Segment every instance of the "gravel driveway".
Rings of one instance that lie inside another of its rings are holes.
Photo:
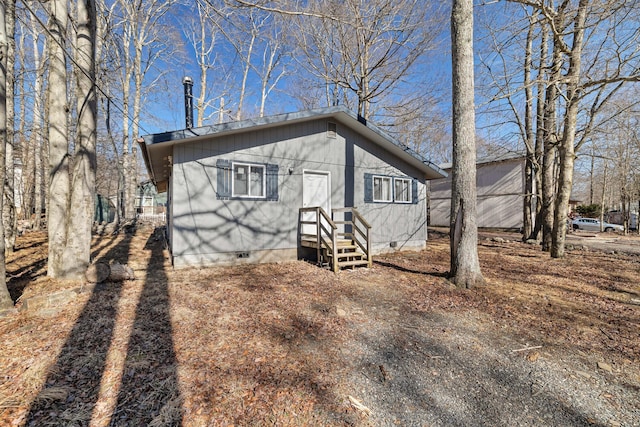
[[[388,289],[370,298],[376,305],[363,306],[360,298],[339,305],[355,332],[351,344],[342,350],[346,358],[353,358],[349,378],[355,397],[371,409],[370,424],[377,426],[635,426],[640,425],[640,376],[634,385],[629,384],[620,370],[598,362],[590,354],[580,351],[565,352],[538,341],[532,342],[518,337],[482,313],[472,311],[456,312],[435,310],[428,313],[398,310],[399,295]],[[372,287],[368,286],[361,291],[371,293]]]

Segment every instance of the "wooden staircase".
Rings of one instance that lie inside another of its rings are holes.
[[[300,241],[301,246],[316,249],[318,264],[329,267],[335,272],[343,268],[363,266],[371,267],[372,263],[371,250],[371,227],[358,212],[355,208],[349,208],[333,209],[331,218],[320,206],[310,208],[301,208],[299,217]],[[304,225],[313,226],[309,228],[315,229],[315,234],[302,232]],[[343,220],[334,219],[341,215]],[[305,218],[310,216],[314,219]]]
[[[323,248],[324,256],[328,261],[328,265],[333,265],[334,261],[336,261],[339,269],[349,267],[368,266],[369,262],[365,253],[360,250],[359,246],[355,244],[352,240],[341,239],[337,241],[337,252],[334,256],[330,248]]]

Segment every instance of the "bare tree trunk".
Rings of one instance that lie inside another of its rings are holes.
[[[623,220],[624,234],[627,235],[629,230],[629,218],[630,200],[628,196],[624,193],[623,192],[622,203],[622,216]],[[627,189],[623,189],[624,192]]]
[[[44,171],[43,152],[45,145],[41,138],[39,138],[39,143],[34,148],[35,171],[34,200],[34,217],[33,228],[39,231],[42,227],[42,222],[44,191],[43,192],[44,184]],[[42,132],[41,127],[38,132]]]
[[[143,78],[145,74],[142,69],[144,34],[138,31],[134,38],[134,51],[135,49],[133,75],[134,79],[133,110],[131,130],[131,138],[129,141],[129,148],[130,156],[128,160],[128,166],[126,174],[125,189],[125,202],[126,220],[136,219],[136,195],[138,180],[138,174],[137,149],[131,144],[139,137],[139,127],[141,107],[142,89]]]
[[[251,33],[251,38],[246,56],[247,57],[242,59],[245,61],[241,86],[239,97],[238,105],[238,109],[236,115],[236,120],[241,120],[243,113],[243,107],[244,101],[246,94],[246,88],[248,75],[251,67],[251,59],[252,57],[254,44],[257,36],[257,30],[253,27]]]
[[[629,231],[630,221],[630,213],[632,193],[629,187],[629,182],[628,177],[632,175],[630,162],[631,156],[630,149],[630,145],[623,146],[624,155],[622,159],[623,163],[622,171],[622,186],[621,191],[624,234],[627,235]]]
[[[532,232],[529,238],[539,241],[543,222],[542,216],[543,208],[542,194],[543,184],[543,171],[544,143],[545,133],[544,129],[545,117],[545,86],[547,65],[548,49],[548,26],[544,23],[541,28],[540,57],[540,61],[538,65],[538,76],[536,104],[535,169],[535,185],[536,199],[535,222]]]
[[[124,212],[125,219],[135,219],[135,193],[137,185],[137,156],[133,146],[133,141],[138,137],[142,94],[142,85],[146,74],[155,60],[162,56],[157,49],[164,42],[160,21],[176,0],[151,0],[143,1],[117,0],[118,12],[125,18],[120,21],[122,29],[122,47],[118,49],[118,53],[122,55],[122,72],[121,76],[123,107],[123,168],[124,182],[120,193],[123,197],[118,199]],[[144,50],[146,47],[154,42],[154,48]]]
[[[90,254],[91,232],[94,215],[94,210],[96,163],[96,118],[97,106],[95,88],[95,42],[96,12],[94,0],[77,0],[77,9],[76,68],[77,112],[78,116],[75,146],[74,166],[71,197],[70,202],[70,229],[68,233],[68,243],[65,257],[66,263],[67,278],[83,278],[90,261]]]
[[[14,129],[14,80],[15,50],[15,0],[8,0],[5,2],[6,12],[5,18],[7,42],[6,85],[6,146],[5,153],[6,159],[4,199],[4,203],[2,211],[2,218],[4,225],[5,250],[9,253],[14,251],[16,236],[16,218],[15,193],[15,179],[14,146],[15,142]]]
[[[549,252],[551,247],[551,233],[553,226],[553,219],[555,195],[555,177],[556,145],[545,137],[544,148],[544,152],[542,170],[542,195],[541,218],[542,242],[542,250]]]
[[[138,174],[137,167],[137,151],[136,147],[131,147],[131,152],[126,156],[125,169],[125,220],[132,220],[136,218],[136,201],[137,179]]]
[[[524,122],[525,130],[524,140],[526,149],[525,178],[525,191],[523,203],[523,227],[522,232],[523,240],[527,240],[533,231],[532,214],[532,204],[534,185],[535,151],[533,125],[533,89],[531,80],[532,64],[532,58],[534,31],[534,25],[537,18],[537,14],[529,16],[529,25],[526,42],[524,66],[525,104],[525,118]]]
[[[24,54],[26,50],[25,42],[26,36],[26,32],[22,31],[17,42],[18,47],[17,50],[21,64],[20,69],[16,69],[16,75],[14,79],[14,92],[17,93],[19,87],[19,106],[18,116],[19,125],[14,134],[14,148],[18,146],[15,141],[21,140],[22,179],[21,185],[22,219],[30,219],[33,206],[34,186],[35,179],[34,175],[35,167],[34,162],[33,147],[30,140],[25,137],[26,112],[26,108],[28,97],[27,92],[30,92],[25,81],[26,68],[30,67]]]
[[[581,60],[587,10],[588,0],[579,0],[577,15],[575,19],[573,43],[571,51],[569,67],[566,74],[568,99],[565,114],[563,137],[559,146],[560,162],[558,185],[558,193],[556,197],[551,255],[554,259],[564,257],[565,247],[566,227],[570,197],[572,188],[574,163],[575,159],[574,148],[580,97],[579,83],[581,68]]]
[[[553,258],[560,258],[564,256],[564,251],[569,202],[572,186],[572,181],[574,161],[575,157],[573,149],[573,140],[570,148],[565,146],[564,142],[559,150],[560,158],[558,184],[558,191],[556,197],[554,211],[554,218],[552,240],[552,244],[550,253]],[[564,120],[570,126],[575,127],[575,122],[571,123],[571,119]]]
[[[283,47],[281,44],[280,35],[275,33],[264,48],[263,59],[263,66],[260,73],[261,85],[261,91],[259,117],[264,117],[267,97],[276,86],[281,78],[285,75],[284,66],[280,73],[271,81],[273,77],[275,69],[279,64],[282,58],[282,51]]]
[[[68,14],[66,0],[50,0],[50,10],[49,33],[52,40],[48,43],[49,59],[49,82],[48,86],[49,124],[49,203],[47,211],[47,222],[49,239],[48,276],[56,278],[64,278],[68,273],[65,268],[64,249],[67,245],[68,234],[68,204],[70,195],[68,141],[68,124],[67,117],[69,110],[67,102],[67,84],[66,61],[63,47],[66,39],[65,35],[67,26]]]
[[[43,210],[43,189],[44,185],[43,181],[43,158],[44,142],[42,136],[43,130],[42,126],[43,120],[43,100],[45,96],[44,91],[44,61],[41,60],[39,42],[37,22],[33,16],[30,22],[33,41],[33,54],[34,68],[36,73],[34,81],[34,90],[35,94],[33,106],[33,124],[31,136],[31,143],[34,159],[34,210],[35,214],[34,225],[34,229],[40,230]]]
[[[593,206],[594,192],[594,174],[595,158],[595,154],[593,146],[591,148],[590,169],[590,183],[589,200],[589,204]]]
[[[369,45],[365,42],[364,26],[358,19],[358,24],[361,29],[360,34],[362,38],[360,42],[362,46],[362,54],[360,58],[361,63],[360,68],[361,72],[360,81],[360,90],[358,94],[358,114],[365,119],[369,119],[369,82],[370,78],[369,73],[369,63],[370,59],[369,54]]]
[[[196,63],[198,63],[200,75],[199,84],[200,91],[196,102],[197,120],[197,127],[203,126],[208,101],[207,97],[208,71],[213,65],[215,61],[211,58],[216,40],[216,33],[209,25],[210,17],[202,3],[197,1],[198,15],[197,26],[194,27],[191,41],[195,54]]]
[[[451,226],[451,266],[450,279],[457,287],[468,288],[485,283],[480,268],[477,250],[476,195],[476,160],[475,129],[473,35],[473,0],[454,0],[451,16],[453,103],[453,160],[452,175]]]
[[[51,200],[48,174],[50,161],[50,152],[49,133],[43,131],[43,142],[41,146],[41,173],[43,184],[41,189],[43,196],[43,202],[45,214],[45,225],[48,229],[46,222],[48,217],[47,211],[48,213],[50,209],[50,200]],[[50,129],[50,106],[48,100],[44,104],[44,108],[43,129]],[[47,87],[45,96],[48,98],[48,85]],[[50,41],[47,37],[47,44]]]
[[[130,80],[133,68],[130,52],[132,33],[131,26],[125,26],[123,33],[123,62],[124,62],[122,79],[123,115],[122,131],[123,135],[121,160],[118,164],[121,168],[116,207],[119,213],[116,224],[118,224],[120,220],[124,220],[128,219],[128,192],[130,177],[128,177],[130,149],[131,144],[129,135],[130,108]]]
[[[7,86],[6,88],[8,70],[7,65],[8,40],[7,33],[7,27],[5,23],[6,12],[5,5],[5,1],[0,1],[0,164],[4,165],[6,161],[5,156],[7,137]],[[4,237],[5,229],[3,221],[0,221],[0,310],[5,310],[13,307],[13,302],[7,287],[6,280],[5,235]],[[4,204],[4,193],[5,189],[3,185],[0,188],[0,213]],[[0,178],[4,183],[5,175],[5,171],[3,167],[0,171]]]
[[[600,213],[599,217],[601,226],[602,226],[604,218],[604,213],[606,198],[608,182],[608,174],[607,176],[608,168],[608,163],[606,160],[604,163],[602,190],[600,202]]]
[[[552,235],[554,220],[555,194],[555,185],[556,181],[555,170],[556,155],[558,139],[557,130],[557,109],[558,87],[557,82],[561,79],[562,67],[562,50],[557,40],[553,45],[553,56],[550,77],[550,81],[545,92],[544,117],[544,153],[542,177],[542,247],[543,251],[550,251],[552,244]],[[562,27],[564,20],[563,14],[556,18],[554,23],[558,28]]]

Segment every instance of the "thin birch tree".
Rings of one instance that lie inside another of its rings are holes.
[[[41,221],[44,208],[44,189],[45,185],[43,161],[45,157],[46,144],[43,135],[44,110],[45,86],[45,62],[41,56],[41,38],[36,17],[31,15],[29,21],[32,40],[33,69],[35,73],[34,80],[34,95],[32,110],[33,119],[32,130],[30,137],[30,144],[33,155],[34,191],[34,209],[35,215],[33,227],[37,230],[41,228]]]
[[[299,102],[307,108],[343,104],[356,111],[367,120],[383,111],[388,115],[385,108],[396,94],[395,104],[403,104],[399,91],[412,78],[417,77],[417,66],[426,52],[435,48],[445,20],[440,3],[427,3],[417,0],[345,0],[319,0],[301,3],[282,1],[266,3],[247,0],[224,0],[230,4],[243,8],[252,8],[288,17],[292,25],[291,38],[295,39],[295,49],[293,56],[305,72],[299,74],[295,85],[300,89]],[[317,102],[320,95],[324,98],[322,103]]]
[[[196,3],[197,13],[197,17],[190,21],[184,33],[190,44],[194,52],[194,58],[197,64],[199,75],[196,79],[198,83],[199,94],[195,101],[196,114],[197,116],[196,127],[201,127],[208,117],[207,110],[212,107],[212,103],[217,97],[211,96],[209,76],[211,70],[215,67],[217,56],[215,50],[217,39],[216,23],[215,25],[216,14],[210,11],[208,4],[199,1]]]
[[[336,1],[316,2],[312,12],[321,18],[299,17],[299,28],[293,32],[298,38],[297,46],[299,62],[308,72],[324,85],[328,105],[336,104],[336,93],[338,89],[347,96],[344,100],[364,118],[371,118],[374,112],[371,106],[399,88],[415,71],[414,66],[427,51],[434,48],[444,18],[436,4],[426,5],[422,2],[414,0],[391,1],[379,0],[364,2],[358,0]]]
[[[515,0],[539,11],[551,34],[552,46],[552,60],[545,94],[544,125],[543,196],[543,249],[549,250],[553,258],[564,257],[567,218],[570,197],[573,185],[573,172],[576,154],[598,124],[598,118],[602,109],[627,82],[640,81],[640,53],[637,48],[640,36],[637,30],[638,5],[636,1],[619,1],[595,2],[591,0],[581,0],[576,3],[564,1],[557,5],[553,2]]]
[[[154,82],[147,82],[146,89],[143,84],[147,75],[157,60],[164,55],[168,55],[169,42],[166,32],[167,28],[162,25],[162,20],[174,4],[176,0],[117,0],[117,6],[116,10],[121,17],[120,21],[113,26],[121,33],[121,46],[115,49],[121,54],[121,81],[123,112],[122,129],[123,133],[122,146],[122,164],[124,180],[123,197],[117,199],[124,202],[123,211],[125,220],[134,219],[136,214],[135,209],[135,195],[138,182],[137,155],[133,142],[139,137],[140,122],[144,90],[154,86]]]
[[[7,9],[6,0],[0,0],[0,164],[4,165],[5,161],[7,134],[7,105],[6,101],[7,97],[6,87],[7,75],[7,59],[8,43],[7,30],[5,22],[6,13]],[[4,226],[4,222],[0,220],[0,311],[12,308],[13,302],[7,287],[6,278],[6,268]],[[4,203],[4,186],[0,186],[0,212]],[[0,178],[4,183],[5,173],[4,167],[0,172]]]
[[[580,0],[574,23],[572,42],[570,51],[568,68],[565,74],[567,88],[566,91],[567,97],[564,117],[563,132],[558,148],[559,154],[559,166],[558,193],[555,201],[552,237],[551,256],[555,258],[564,257],[566,229],[570,196],[572,188],[575,156],[574,146],[576,137],[581,90],[579,86],[580,82],[586,18],[589,0]]]
[[[15,0],[8,0],[5,4],[6,9],[5,14],[5,26],[7,42],[6,62],[6,67],[7,71],[6,76],[6,148],[5,152],[6,160],[5,166],[4,193],[4,203],[2,211],[2,218],[4,226],[5,250],[9,253],[13,252],[16,238],[16,216],[15,193],[15,172],[14,151],[15,139],[13,130],[14,126],[14,89],[15,39]]]
[[[542,230],[542,249],[550,252],[552,257],[563,257],[569,199],[572,190],[574,159],[583,144],[592,138],[593,133],[609,119],[602,110],[628,82],[638,81],[640,76],[640,52],[637,48],[640,37],[637,27],[639,17],[637,1],[547,1],[511,0],[521,5],[520,10],[527,12],[528,25],[512,25],[502,30],[504,43],[494,45],[501,62],[500,68],[489,59],[486,66],[495,86],[496,94],[493,98],[499,108],[507,102],[512,116],[507,122],[515,122],[527,149],[528,191],[535,181],[539,195],[536,216],[536,224],[528,238],[536,238]],[[535,43],[540,46],[537,61],[537,79],[533,77]],[[522,49],[520,43],[524,46],[524,73],[520,64]],[[499,30],[491,29],[492,39],[499,38]],[[498,68],[505,72],[503,76],[493,70]],[[522,73],[524,79],[518,80],[515,76]],[[525,202],[525,216],[530,215]],[[518,7],[507,10],[517,13]],[[536,116],[533,120],[534,101]],[[535,147],[532,140],[535,134]]]

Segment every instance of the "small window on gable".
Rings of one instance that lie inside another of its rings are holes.
[[[242,197],[265,198],[265,193],[266,171],[264,165],[258,165],[237,163],[233,162],[233,178],[232,197]]]
[[[336,123],[330,122],[328,122],[327,125],[327,136],[330,138],[336,138],[337,132],[337,127]]]
[[[402,203],[412,203],[412,180],[404,178],[394,178],[394,198],[395,202]]]
[[[392,202],[391,177],[375,176],[373,178],[373,202]]]

